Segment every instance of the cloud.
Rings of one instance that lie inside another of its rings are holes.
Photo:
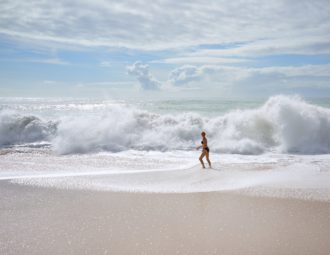
[[[192,52],[185,55],[185,58],[189,59],[200,58],[212,58],[216,59],[219,58],[231,60],[236,60],[232,57],[242,57],[243,59],[247,57],[255,57],[276,55],[287,54],[300,54],[304,55],[323,54],[330,54],[330,34],[316,37],[308,37],[304,39],[300,38],[284,38],[276,39],[260,40],[242,44],[228,48],[220,49],[203,49]]]
[[[295,89],[310,88],[318,88],[329,89],[330,85],[329,81],[330,77],[330,64],[320,65],[288,66],[260,67],[251,67],[215,65],[204,65],[200,66],[190,65],[186,65],[176,68],[169,72],[168,79],[161,83],[151,76],[147,65],[143,65],[140,61],[128,67],[128,72],[137,77],[143,89],[151,89],[158,88],[164,91],[180,92],[188,90],[202,90],[206,88],[214,93],[227,93],[230,91],[236,95],[244,93],[247,95],[267,94],[291,92]]]
[[[138,80],[140,84],[142,89],[147,90],[157,90],[160,88],[161,84],[161,83],[154,78],[151,74],[149,70],[149,66],[144,64],[140,62],[136,62],[132,65],[127,67],[128,74],[129,74],[136,77]]]
[[[185,65],[171,71],[169,75],[169,82],[176,86],[181,86],[195,82],[198,82],[202,80],[208,80],[209,82],[216,81],[230,81],[232,82],[236,80],[241,79],[246,76],[248,72],[246,68],[232,67],[228,66],[216,65],[205,65],[199,66],[189,65]]]
[[[204,84],[213,84],[213,87],[221,86],[226,87],[233,87],[237,86],[249,88],[259,87],[268,88],[273,87],[274,90],[279,89],[281,84],[285,87],[321,87],[325,87],[330,88],[330,64],[326,64],[324,65],[285,66],[273,67],[261,67],[257,68],[247,67],[233,67],[217,65],[189,66],[184,66],[177,68],[170,72],[169,81],[175,86],[183,86],[194,83],[195,85],[200,87]]]
[[[30,62],[41,63],[56,65],[69,65],[70,63],[66,61],[62,60],[58,58],[51,58],[47,59],[42,59],[26,60]]]
[[[38,63],[54,65],[71,65],[71,63],[69,62],[56,57],[53,57],[49,58],[13,58],[5,61],[21,62]]]
[[[320,77],[318,78],[325,77],[330,77],[330,64],[325,64],[323,65],[315,65],[293,66],[283,66],[273,67],[253,68],[249,68],[249,71],[250,69],[252,73],[257,73],[266,74],[275,73],[282,74],[289,77]]]
[[[227,58],[219,57],[215,55],[209,55],[211,54],[205,55],[207,54],[203,55],[202,54],[198,55],[195,53],[198,56],[193,56],[184,54],[184,55],[177,57],[166,58],[162,60],[156,60],[151,62],[156,63],[178,64],[184,65],[185,64],[222,64],[237,63],[241,63],[246,61],[246,59],[238,58]]]
[[[270,41],[282,40],[291,46],[285,50],[294,50],[297,44],[302,52],[307,49],[311,52],[318,52],[323,47],[328,52],[329,46],[323,41],[318,39],[330,34],[330,2],[326,0],[311,1],[307,0],[279,1],[245,0],[230,1],[224,0],[211,0],[207,2],[200,0],[186,1],[164,0],[156,0],[152,2],[144,0],[138,2],[131,0],[124,0],[119,2],[99,0],[68,1],[62,0],[53,1],[49,0],[39,1],[3,0],[0,7],[0,34],[18,41],[24,41],[29,40],[37,44],[41,42],[55,44],[59,47],[66,45],[74,45],[86,47],[120,47],[144,49],[166,49],[184,47],[206,44],[219,44],[243,42],[255,42],[258,49],[258,42],[265,39]],[[264,50],[272,52],[272,48],[265,47]],[[311,43],[305,45],[304,40]]]
[[[70,1],[62,0],[25,1],[19,0],[2,0],[0,6],[0,40],[6,48],[16,49],[17,53],[6,53],[5,57],[11,61],[16,58],[36,58],[31,61],[57,65],[70,64],[70,69],[81,69],[73,64],[83,59],[91,65],[97,65],[97,68],[113,66],[109,72],[114,72],[125,64],[140,59],[149,63],[157,63],[159,79],[152,76],[148,66],[139,62],[128,67],[128,72],[137,78],[142,88],[146,90],[164,89],[172,87],[180,89],[206,86],[211,83],[215,89],[224,86],[250,86],[285,83],[289,86],[297,86],[302,83],[306,86],[329,86],[328,66],[310,66],[305,63],[322,63],[328,62],[330,51],[330,1],[326,0],[311,1],[307,0],[278,0],[274,1],[254,0],[210,0],[206,3],[202,0],[181,1],[171,0],[140,1],[126,0],[119,1],[93,0]],[[279,64],[286,65],[286,58],[262,58],[282,54],[295,54],[306,55],[290,59],[290,63],[304,63],[303,67],[271,67],[257,68],[252,66]],[[61,59],[55,54],[31,54],[32,51],[47,51],[61,52]],[[71,72],[67,78],[71,81],[78,72]],[[91,58],[83,56],[86,52],[96,53]],[[166,76],[169,72],[167,81],[161,82]],[[114,79],[123,77],[109,75]],[[111,59],[112,62],[105,61],[101,59]],[[78,48],[79,51],[69,54]]]
[[[330,64],[320,65],[288,66],[262,67],[239,67],[219,65],[203,65],[199,66],[191,65],[184,65],[174,69],[169,73],[167,81],[162,84],[154,79],[150,74],[147,66],[138,62],[130,67],[130,72],[134,74],[139,80],[141,84],[156,82],[158,87],[164,90],[178,87],[183,88],[187,87],[192,88],[194,87],[199,88],[210,86],[215,88],[218,87],[241,87],[253,89],[254,88],[273,88],[274,90],[286,87],[297,87],[301,86],[306,87],[325,87],[330,88],[330,83],[328,82],[330,78]]]
[[[195,66],[189,65],[185,65],[171,71],[169,75],[169,80],[172,84],[176,85],[180,85],[188,83],[193,81],[197,81],[201,79],[201,76],[200,69]]]

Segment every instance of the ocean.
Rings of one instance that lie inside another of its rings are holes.
[[[56,98],[0,98],[0,179],[27,185],[50,186],[60,188],[111,190],[139,192],[203,192],[232,190],[254,195],[281,196],[297,197],[305,199],[330,200],[330,99],[304,99],[297,96],[289,96],[277,95],[264,100],[186,100],[115,100]],[[196,148],[200,143],[200,131],[205,131],[207,135],[213,169],[202,170],[198,160],[200,153]]]

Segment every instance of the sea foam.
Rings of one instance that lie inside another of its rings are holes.
[[[178,114],[160,114],[124,105],[113,105],[105,110],[92,114],[86,114],[82,111],[74,116],[62,116],[55,120],[47,121],[35,116],[27,116],[1,111],[0,116],[0,145],[12,145],[29,142],[47,141],[51,143],[54,150],[59,154],[69,154],[105,151],[116,152],[129,150],[154,151],[193,150],[196,146],[201,130],[206,130],[211,151],[221,153],[258,154],[270,151],[286,153],[315,154],[330,153],[330,109],[310,104],[298,97],[284,96],[273,96],[259,108],[231,111],[225,114],[214,117],[201,116],[200,114],[189,112]]]

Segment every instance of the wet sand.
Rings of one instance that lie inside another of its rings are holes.
[[[253,197],[229,193],[219,192],[180,194],[132,193],[85,191],[52,189],[12,184],[6,181],[0,181],[0,217],[1,221],[0,236],[0,254],[195,254],[242,254],[246,255],[287,254],[293,255],[330,254],[330,203],[324,202],[287,199]]]

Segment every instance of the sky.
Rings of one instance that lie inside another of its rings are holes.
[[[140,1],[127,0],[117,1],[95,0],[66,1],[62,0],[29,0],[0,0],[0,96],[29,97],[88,97],[123,98],[243,98],[266,97],[277,94],[297,94],[309,97],[330,97],[330,0],[276,0],[272,1],[258,0],[233,1],[217,0],[204,1],[200,0],[185,1],[167,0]]]

